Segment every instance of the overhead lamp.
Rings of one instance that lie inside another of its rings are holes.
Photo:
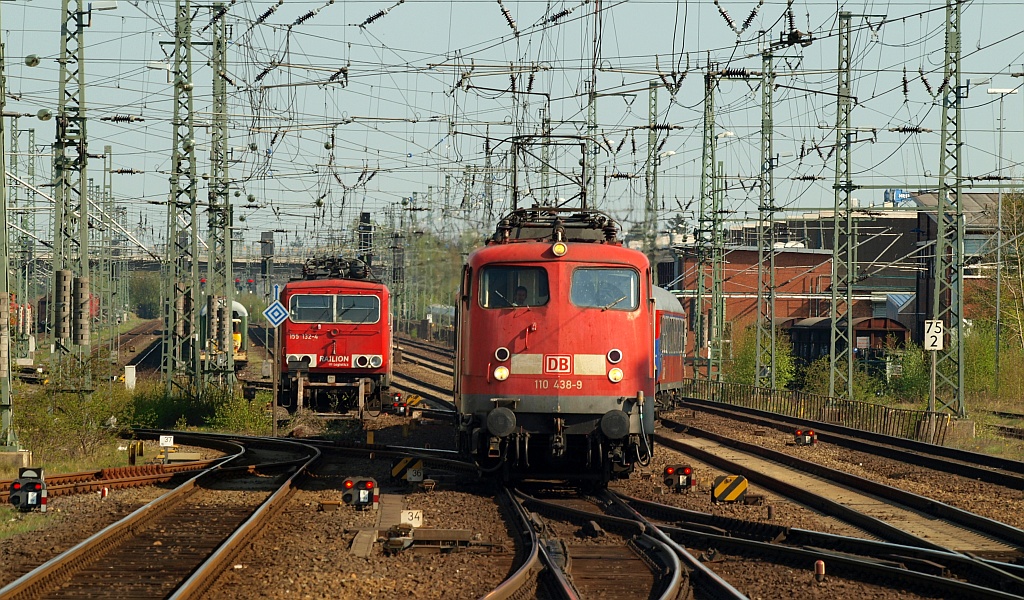
[[[40,58],[35,54],[30,54],[25,57],[24,61],[26,66],[31,67],[37,67],[40,63]]]

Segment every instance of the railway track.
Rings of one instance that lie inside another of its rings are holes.
[[[407,374],[393,373],[392,386],[407,394],[417,394],[430,404],[432,409],[448,413],[455,411],[451,391],[444,388],[419,379],[414,376]]]
[[[395,339],[399,346],[404,348],[407,347],[413,348],[443,356],[448,358],[449,363],[454,360],[455,353],[453,349],[443,346],[421,340],[416,339],[405,336],[400,336],[396,335]]]
[[[402,362],[415,364],[435,371],[440,374],[450,377],[454,377],[454,370],[450,361],[444,362],[440,362],[433,360],[430,356],[411,350],[408,348],[403,348],[401,354]]]
[[[1024,532],[1017,529],[922,496],[826,467],[758,445],[731,439],[681,423],[663,420],[665,427],[653,437],[661,445],[694,457],[725,472],[744,475],[751,483],[845,521],[884,540],[905,545],[944,551],[954,551],[1001,560],[1018,559],[1024,546]]]
[[[249,439],[231,455],[121,520],[0,589],[0,598],[36,598],[46,596],[103,598],[154,597],[188,598],[200,597],[275,509],[287,498],[294,482],[320,454],[314,447],[292,441]],[[195,436],[183,436],[179,432],[175,435],[185,441],[202,444]],[[223,440],[222,436],[203,436]]]
[[[937,594],[943,597],[963,597],[1000,599],[1019,597],[1024,591],[1024,581],[1019,577],[1023,570],[1020,566],[981,560],[967,555],[778,526],[760,521],[754,522],[697,512],[663,504],[618,495],[619,499],[640,513],[651,517],[657,526],[675,540],[705,551],[706,555],[722,552],[755,560],[763,560],[801,570],[818,560],[826,561],[830,574],[871,583],[881,582],[894,587],[908,587],[927,595]]]
[[[673,599],[681,597],[720,598],[747,598],[653,524],[607,491],[600,492],[596,497],[581,497],[568,489],[548,489],[527,493],[520,489],[514,495],[523,505],[549,516],[550,520],[532,519],[541,533],[541,546],[545,552],[551,579],[547,588],[562,598],[591,598],[612,596],[627,599]],[[581,540],[579,531],[592,538],[589,542]]]

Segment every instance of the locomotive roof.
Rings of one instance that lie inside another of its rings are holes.
[[[383,284],[379,282],[362,279],[351,279],[332,278],[328,279],[316,279],[291,281],[285,285],[285,290],[291,292],[309,290],[322,290],[325,288],[336,288],[340,290],[351,291],[365,291],[370,292],[387,291],[387,287]]]
[[[642,271],[649,267],[649,260],[642,252],[615,244],[593,243],[568,243],[569,249],[565,256],[556,259],[551,249],[553,243],[549,240],[535,239],[503,244],[491,243],[472,252],[468,260],[470,264],[476,267],[482,264],[508,262],[536,262],[605,263],[629,264]]]
[[[488,243],[506,243],[520,241],[535,241],[542,240],[576,242],[592,242],[608,244],[621,245],[617,237],[621,226],[606,214],[599,211],[545,206],[537,206],[527,209],[517,209],[505,216],[498,222],[495,233]]]

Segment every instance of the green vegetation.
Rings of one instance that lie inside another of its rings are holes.
[[[136,272],[131,275],[129,283],[129,296],[132,302],[132,312],[136,313],[141,319],[153,319],[161,316],[161,283],[160,272]]]
[[[750,326],[736,333],[733,338],[734,358],[732,363],[727,370],[729,382],[753,385],[757,382],[756,369],[757,334],[756,327]],[[792,345],[787,334],[778,331],[776,338],[776,348],[775,359],[777,388],[788,388],[797,374],[796,364],[792,352]]]

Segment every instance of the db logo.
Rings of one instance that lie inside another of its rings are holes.
[[[545,355],[545,373],[572,373],[572,359],[571,355]]]

